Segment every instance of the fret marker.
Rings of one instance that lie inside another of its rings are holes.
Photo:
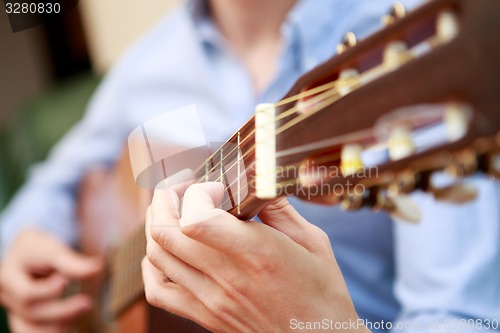
[[[261,199],[271,199],[277,197],[276,170],[276,133],[275,108],[273,104],[260,104],[256,106],[255,123],[255,148],[256,180],[255,184],[256,188],[256,196]]]

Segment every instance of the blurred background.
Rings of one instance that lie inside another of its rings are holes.
[[[89,99],[101,78],[127,47],[163,17],[182,0],[150,0],[146,2],[139,0],[81,0],[75,8],[64,14],[60,14],[39,26],[12,34],[7,15],[4,11],[0,11],[0,212],[5,207],[16,190],[24,181],[32,164],[44,159],[53,144],[76,122],[81,118]],[[4,312],[0,310],[0,332],[8,332]]]

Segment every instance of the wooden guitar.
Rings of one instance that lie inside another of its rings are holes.
[[[249,219],[259,212],[270,200],[283,195],[295,195],[303,199],[341,205],[347,210],[368,206],[385,210],[406,220],[418,220],[415,208],[405,199],[405,194],[417,189],[432,192],[438,200],[460,202],[474,198],[474,192],[459,184],[437,187],[432,181],[433,173],[443,170],[460,178],[478,171],[500,176],[500,32],[497,21],[500,16],[500,2],[493,0],[432,0],[407,15],[401,5],[396,5],[385,19],[386,27],[368,38],[357,43],[353,34],[348,34],[337,55],[302,77],[282,100],[275,104],[258,106],[255,117],[250,120],[195,171],[197,181],[222,181],[226,188],[226,199],[221,207],[242,219]],[[132,184],[133,176],[123,160],[117,167],[118,172],[110,174],[97,173],[88,177],[84,184],[80,201],[83,233],[82,249],[90,253],[105,253],[109,263],[108,279],[110,287],[107,293],[105,311],[95,310],[106,314],[104,322],[113,323],[103,329],[102,320],[94,322],[79,332],[112,330],[120,332],[196,332],[202,328],[181,319],[148,307],[144,302],[140,266],[145,249],[142,221],[149,194],[140,195]],[[110,240],[108,234],[118,235]]]

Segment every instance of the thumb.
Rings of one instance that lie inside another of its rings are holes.
[[[284,196],[268,206],[261,211],[258,216],[263,223],[283,233],[295,242],[307,249],[309,251],[314,253],[331,254],[332,252],[331,245],[327,236],[322,229],[312,224],[302,217],[288,201]]]
[[[185,226],[209,219],[222,213],[222,211],[216,208],[222,203],[224,196],[224,187],[222,183],[216,182],[209,182],[207,183],[203,183],[191,185],[186,191],[183,199],[182,212],[182,216],[180,222],[180,226]]]
[[[288,201],[285,197],[284,197],[277,200],[263,209],[258,216],[261,221],[267,225],[272,227],[286,234],[289,232],[294,232],[296,229],[301,230],[308,227],[310,223],[302,217]]]

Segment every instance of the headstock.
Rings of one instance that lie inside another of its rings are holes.
[[[460,183],[437,188],[432,182],[432,173],[444,170],[459,178],[481,170],[498,177],[500,173],[500,63],[500,32],[496,26],[500,14],[500,2],[489,0],[432,0],[409,14],[397,4],[383,20],[386,27],[365,40],[357,41],[354,35],[348,33],[337,55],[300,79],[283,100],[274,105],[258,108],[256,115],[256,192],[258,198],[269,199],[276,196],[293,194],[305,199],[331,203],[340,203],[344,209],[356,209],[365,205],[391,211],[411,221],[419,218],[404,195],[416,189],[431,191],[438,200],[461,202],[474,198],[475,191]],[[418,139],[426,133],[436,140],[423,143]],[[365,157],[371,154],[373,160],[368,164]]]

